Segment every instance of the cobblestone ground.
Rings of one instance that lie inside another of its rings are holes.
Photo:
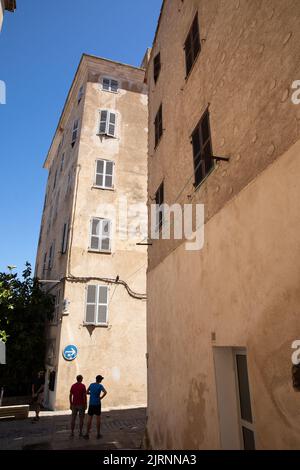
[[[72,439],[70,436],[70,422],[71,416],[68,414],[46,412],[41,412],[41,416],[39,421],[33,423],[31,417],[25,420],[0,420],[0,450],[96,450],[139,449],[143,440],[146,418],[146,410],[143,408],[135,408],[137,409],[107,411],[102,413],[102,420],[101,431],[103,438],[99,440],[96,439],[96,422],[93,422],[92,432],[88,441],[78,436],[78,429],[75,429],[75,435]],[[30,416],[34,415],[30,412]],[[78,420],[76,425],[78,428]]]

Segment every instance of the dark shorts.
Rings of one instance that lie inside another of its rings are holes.
[[[76,417],[78,413],[80,417],[83,417],[85,413],[85,407],[83,406],[74,406],[73,404],[72,409],[72,416],[75,417]]]
[[[88,415],[90,416],[97,415],[95,416],[100,416],[101,414],[101,405],[90,405],[88,409]]]

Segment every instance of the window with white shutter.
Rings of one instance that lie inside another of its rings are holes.
[[[111,252],[111,221],[107,219],[96,218],[92,218],[91,223],[90,249],[94,251],[105,252]]]
[[[117,93],[119,88],[118,81],[110,78],[104,77],[102,83],[102,89],[105,91],[114,92],[112,93]]]
[[[54,244],[53,242],[50,248],[48,262],[48,270],[51,270],[53,266],[54,249]]]
[[[96,161],[96,166],[95,185],[96,187],[104,189],[112,189],[113,187],[113,178],[114,166],[114,162],[100,159]]]
[[[74,121],[72,135],[71,145],[74,146],[76,142],[78,135],[79,125],[79,121],[78,119]]]
[[[63,227],[62,245],[61,250],[62,254],[65,254],[67,250],[68,240],[69,224],[67,223],[65,223]]]
[[[106,135],[112,137],[116,137],[116,113],[112,112],[108,110],[101,110],[100,113],[99,135]]]
[[[78,93],[78,104],[79,104],[83,96],[84,86],[85,85],[82,85],[79,90]]]
[[[108,286],[100,285],[88,285],[87,288],[86,306],[85,319],[85,324],[100,325],[107,325],[108,321]]]

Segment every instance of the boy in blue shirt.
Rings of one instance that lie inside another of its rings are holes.
[[[92,423],[93,416],[96,415],[97,419],[97,440],[103,436],[100,434],[101,414],[101,401],[107,394],[107,393],[104,387],[101,383],[104,378],[100,374],[96,378],[96,383],[91,383],[87,390],[87,395],[90,395],[88,414],[87,431],[84,437],[89,440],[89,435]]]

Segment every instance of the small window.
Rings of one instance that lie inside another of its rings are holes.
[[[51,270],[53,266],[54,249],[54,243],[53,243],[50,248],[48,262],[48,270]]]
[[[116,137],[116,114],[107,110],[101,110],[100,113],[100,118],[99,135],[106,135],[112,137]]]
[[[47,264],[47,252],[45,252],[43,262],[43,275],[45,275]]]
[[[199,27],[198,16],[198,12],[195,17],[192,25],[185,42],[185,48],[184,46],[185,51],[186,63],[186,76],[188,76],[197,57],[201,49],[200,38]]]
[[[62,254],[65,254],[67,250],[68,242],[69,224],[67,223],[65,223],[63,227],[62,243],[62,247],[61,250]]]
[[[57,180],[57,176],[58,170],[56,170],[53,184],[53,191],[55,189]]]
[[[58,190],[55,202],[55,206],[54,219],[56,219],[58,214],[59,209],[60,195],[60,190]]]
[[[160,73],[161,67],[161,57],[159,52],[155,57],[154,60],[154,78],[155,84],[157,81]]]
[[[89,285],[87,288],[86,309],[85,318],[85,324],[102,325],[107,325],[108,321],[108,287],[101,285]]]
[[[82,85],[79,90],[78,93],[78,104],[79,104],[82,98],[84,93],[83,94],[84,90],[84,85]]]
[[[164,182],[162,182],[156,193],[155,197],[156,207],[156,225],[157,229],[161,228],[163,223],[164,213],[162,205],[164,204]]]
[[[72,137],[71,144],[73,148],[75,144],[78,136],[79,125],[79,121],[78,119],[74,121],[73,129],[72,133]]]
[[[105,160],[97,160],[96,163],[96,169],[95,186],[99,188],[108,189],[114,188],[113,187],[113,180],[114,162]]]
[[[155,124],[154,122],[155,128],[155,148],[156,148],[160,140],[163,133],[162,111],[162,105],[160,105],[160,107],[156,115],[155,120]]]
[[[105,91],[116,93],[118,92],[118,81],[108,78],[104,77],[102,83],[102,89]]]
[[[111,221],[107,219],[93,218],[91,222],[91,230],[90,245],[90,249],[94,251],[105,252],[111,252]]]
[[[195,129],[192,135],[193,155],[194,165],[194,169],[195,181],[194,185],[196,188],[212,169],[214,167],[214,163],[212,157],[212,147],[210,129],[209,117],[209,113],[207,110],[202,117],[199,123]]]

